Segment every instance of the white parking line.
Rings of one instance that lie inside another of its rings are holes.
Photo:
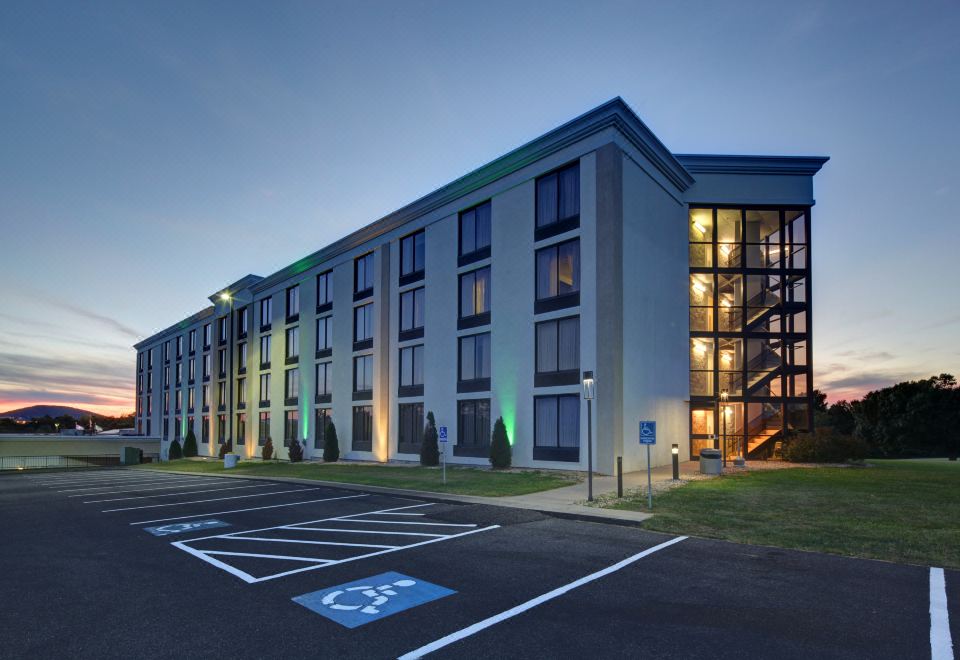
[[[201,493],[225,491],[240,489],[247,489],[256,488],[271,487],[275,484],[269,483],[267,484],[261,484],[244,486],[240,486],[194,491],[183,491],[179,492],[126,497],[86,501],[82,504],[98,503],[130,500],[177,496],[190,495]],[[78,497],[75,495],[69,497]]]
[[[953,660],[953,646],[950,629],[945,577],[943,569],[932,567],[930,571],[929,583],[930,595],[930,615],[931,623],[930,634],[931,660]]]
[[[367,544],[343,542],[321,541],[293,539],[282,539],[266,537],[233,536],[231,537],[226,537],[225,540],[244,541],[256,541],[318,545],[322,545],[352,547],[362,547],[384,549],[394,548],[400,546],[373,544]]]
[[[123,484],[123,486],[138,486],[155,485],[164,483],[168,484],[181,483],[179,484],[193,483],[210,478],[202,477],[179,478],[181,479],[169,478],[157,479],[148,481],[128,482]],[[94,486],[73,487],[56,491],[60,493],[64,493],[84,491],[94,491],[99,490],[103,491],[117,488],[117,485],[98,485]]]
[[[285,526],[280,529],[295,529],[309,531],[337,532],[341,533],[360,534],[390,535],[403,536],[434,537],[441,537],[446,536],[445,534],[405,532],[370,530],[343,529],[333,528],[303,527],[293,527]]]
[[[134,492],[148,492],[160,490],[202,488],[211,485],[224,485],[225,479],[216,479],[197,482],[182,483],[177,485],[165,486],[152,486],[148,488],[139,487],[135,487],[102,492],[90,493],[84,493],[68,495],[69,498],[107,495]]]
[[[49,486],[54,485],[73,483],[87,483],[101,481],[109,482],[112,481],[121,481],[127,479],[133,479],[154,476],[177,476],[159,472],[135,471],[131,470],[123,474],[115,474],[111,475],[103,474],[95,476],[93,475],[86,475],[82,477],[77,477],[58,479],[53,479],[36,483]]]
[[[543,603],[563,595],[572,590],[619,570],[637,561],[656,552],[686,539],[686,536],[680,536],[638,553],[606,568],[591,574],[525,602],[515,607],[490,617],[401,656],[398,660],[410,660],[422,657],[481,631],[533,608]]]
[[[309,504],[328,501],[366,497],[370,495],[362,494],[329,498],[324,498],[300,502],[288,503],[241,509],[191,515],[144,521],[131,522],[130,525],[140,525],[165,522],[203,517],[222,515],[283,507]]]
[[[182,506],[194,504],[239,499],[303,492],[314,491],[324,489],[323,487],[316,487],[314,488],[298,488],[289,490],[234,496],[223,497],[183,502],[178,502],[157,504],[102,510],[101,513],[116,512],[173,506]]]

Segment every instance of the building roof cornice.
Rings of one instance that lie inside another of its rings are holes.
[[[829,157],[811,156],[767,156],[745,155],[676,154],[676,158],[691,174],[747,174],[754,175],[761,174],[807,176],[814,176],[829,159]]]
[[[212,317],[216,308],[210,306],[173,325],[150,336],[133,345],[138,350],[165,338],[171,336],[189,328],[190,326]]]

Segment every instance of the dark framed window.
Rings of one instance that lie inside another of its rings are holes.
[[[300,306],[299,285],[295,285],[286,289],[286,317],[288,321],[299,319]]]
[[[271,375],[272,374],[266,373],[260,375],[260,406],[268,406],[270,401]]]
[[[147,353],[147,367],[148,369],[152,369],[153,365],[153,349],[149,349]]]
[[[138,372],[143,370],[143,354],[141,351],[137,356],[137,368]]]
[[[208,323],[203,326],[203,349],[205,350],[210,348],[212,335],[211,324]]]
[[[579,164],[577,162],[538,178],[536,182],[536,225],[535,238],[538,240],[579,227],[580,205]]]
[[[372,252],[355,259],[354,264],[354,293],[356,299],[372,295],[374,286],[374,253]]]
[[[459,216],[459,247],[458,254],[460,258],[459,266],[473,261],[489,257],[491,245],[491,202],[487,201],[472,208],[461,212]]]
[[[177,336],[175,341],[176,349],[176,358],[179,359],[183,356],[183,336]]]
[[[318,311],[325,311],[332,307],[333,299],[333,271],[329,270],[322,273],[318,274],[316,279],[317,295],[316,305]]]
[[[174,420],[174,435],[175,439],[180,440],[183,438],[182,431],[182,419],[180,416],[176,416]]]
[[[579,429],[580,400],[578,394],[564,394],[560,395],[538,396],[534,398],[535,417],[534,424],[534,440],[533,459],[538,460],[567,461],[578,461],[580,452]]]
[[[246,413],[238,413],[236,416],[236,440],[238,445],[244,445],[246,436]]]
[[[218,369],[218,375],[221,379],[226,376],[227,365],[226,354],[226,349],[218,349],[217,355]]]
[[[421,230],[400,239],[400,284],[404,285],[423,278],[425,269],[425,231]]]
[[[208,444],[210,440],[210,416],[202,416],[201,421],[201,442],[204,444]]]
[[[422,287],[400,293],[400,340],[414,339],[423,336],[425,305],[425,288]]]
[[[459,278],[459,329],[490,323],[491,283],[491,272],[489,266],[462,274]]]
[[[236,382],[237,394],[237,403],[238,407],[244,407],[246,404],[246,378],[238,378]]]
[[[325,398],[329,401],[332,391],[332,362],[322,362],[317,364],[315,369],[316,387],[316,396],[318,401]]]
[[[228,319],[227,317],[223,317],[218,320],[218,343],[223,344],[227,342]]]
[[[165,415],[169,413],[169,392],[164,390],[163,395],[163,411]]]
[[[175,366],[175,382],[176,386],[180,386],[182,382],[182,375],[183,367],[182,363],[178,362]]]
[[[352,425],[352,450],[357,451],[372,451],[372,406],[353,406]]]
[[[195,380],[196,372],[196,363],[195,358],[191,358],[188,362],[188,383],[193,384]]]
[[[262,335],[260,338],[260,365],[261,369],[270,367],[271,361],[271,335]]]
[[[354,308],[354,350],[361,350],[372,347],[372,343],[374,330],[374,305],[372,302]]]
[[[182,390],[175,390],[175,411],[179,413],[182,409]]]
[[[219,444],[223,444],[226,440],[226,414],[218,414],[216,418],[217,422],[217,436]]]
[[[536,298],[535,313],[541,313],[572,306],[580,305],[580,242],[578,238],[537,250],[536,255]]]
[[[163,356],[164,362],[169,362],[170,358],[170,344],[169,340],[164,342],[163,347]]]
[[[259,303],[260,308],[259,321],[261,330],[270,328],[272,323],[272,297],[267,297],[260,300]]]
[[[537,323],[535,327],[536,356],[535,385],[539,387],[579,383],[579,317],[574,316]]]
[[[247,366],[248,350],[248,344],[244,342],[239,344],[238,343],[237,358],[238,369],[242,373],[246,370]]]
[[[209,353],[203,355],[202,364],[202,376],[205,381],[209,379],[211,375],[211,356]]]
[[[369,398],[373,388],[373,356],[370,355],[354,357],[353,388],[355,398]]]
[[[399,396],[423,396],[423,374],[424,346],[420,344],[401,348],[399,352],[400,373]]]
[[[328,424],[332,423],[332,410],[328,408],[319,408],[315,410],[314,431],[314,449],[323,449],[325,446],[325,442]]]
[[[458,400],[458,424],[457,443],[454,448],[454,455],[459,456],[483,457],[488,455],[490,442],[490,400],[486,399]]]
[[[418,454],[423,440],[424,422],[423,402],[415,403],[401,403],[399,406],[398,453]]]
[[[270,436],[270,423],[271,413],[268,411],[263,411],[259,413],[258,434],[258,446],[262,447],[265,445],[267,440]]]
[[[210,407],[210,402],[211,398],[210,393],[210,385],[204,384],[201,389],[202,395],[202,405],[205,410]]]
[[[147,376],[147,392],[148,394],[152,392],[153,377],[153,373],[148,371]]]
[[[170,383],[170,376],[169,367],[164,367],[163,376],[163,388],[169,387]]]
[[[458,338],[458,392],[488,391],[490,387],[491,359],[491,333],[474,334]]]
[[[187,389],[188,395],[188,411],[193,412],[195,405],[195,394],[196,390],[192,387]]]
[[[188,350],[191,354],[195,352],[196,348],[196,330],[189,330],[188,339]]]
[[[287,369],[285,373],[285,399],[286,405],[292,405],[296,404],[299,396],[299,387],[300,381],[298,368]]]
[[[285,337],[286,343],[285,342],[286,358],[289,361],[296,361],[299,357],[299,326],[295,326],[286,329]]]
[[[217,395],[218,409],[223,411],[226,407],[227,400],[226,389],[226,382],[221,380],[218,384],[218,397]]]
[[[299,410],[286,410],[284,416],[284,447],[290,447],[293,442],[299,441]]]
[[[237,313],[237,332],[239,337],[246,337],[249,330],[249,307],[242,307]]]
[[[333,316],[327,316],[316,319],[316,350],[318,357],[328,356],[332,351]]]

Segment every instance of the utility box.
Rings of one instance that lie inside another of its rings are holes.
[[[700,474],[720,475],[722,472],[722,458],[720,450],[716,449],[700,449],[699,461]]]
[[[126,446],[128,447],[122,447],[120,451],[120,463],[123,465],[134,465],[140,463],[140,456],[141,452],[139,448]]]

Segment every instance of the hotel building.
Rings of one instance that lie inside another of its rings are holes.
[[[345,459],[416,461],[428,411],[449,431],[449,462],[486,465],[493,422],[503,417],[517,466],[586,470],[587,410],[582,394],[582,372],[593,371],[596,381],[593,409],[594,466],[610,474],[619,455],[626,471],[646,466],[638,439],[639,420],[656,420],[658,436],[652,463],[668,464],[673,443],[684,460],[705,447],[725,447],[729,455],[769,456],[784,433],[812,427],[810,232],[813,178],[827,158],[672,154],[621,99],[616,98],[267,277],[248,275],[211,293],[208,307],[136,344],[136,422],[139,433],[163,438],[163,447],[194,429],[201,455],[216,455],[219,442],[230,441],[241,456],[259,456],[268,437],[282,459],[291,442],[304,442],[306,458],[320,458],[328,419],[335,424]]]

